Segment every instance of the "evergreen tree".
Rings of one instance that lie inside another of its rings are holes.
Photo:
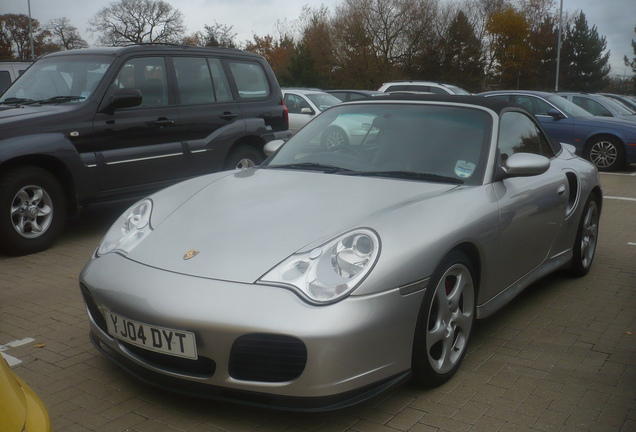
[[[608,64],[610,52],[603,54],[606,48],[606,38],[599,36],[596,26],[589,28],[584,13],[580,12],[579,16],[575,19],[572,27],[567,26],[565,39],[563,43],[562,53],[563,73],[559,81],[563,83],[563,90],[597,92],[602,90],[609,82],[608,76],[611,68]]]
[[[443,42],[442,66],[441,70],[444,71],[443,81],[455,84],[475,92],[480,90],[484,72],[484,61],[481,41],[476,37],[474,28],[468,20],[464,12],[459,11],[451,23]]]
[[[632,40],[631,43],[633,51],[635,56],[632,61],[629,61],[628,57],[624,55],[624,61],[625,65],[631,67],[633,72],[635,73],[635,74],[632,79],[633,79],[634,83],[634,87],[636,87],[636,40]],[[635,26],[634,31],[636,34],[636,28]]]
[[[316,69],[316,63],[309,49],[305,43],[301,42],[296,47],[294,55],[290,59],[290,63],[288,69],[291,79],[290,84],[294,86],[309,87],[321,87],[320,77]]]

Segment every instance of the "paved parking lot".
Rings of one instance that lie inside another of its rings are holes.
[[[593,268],[585,278],[573,279],[561,275],[551,276],[533,285],[501,312],[477,324],[468,355],[456,376],[438,389],[423,389],[411,384],[405,384],[360,405],[331,413],[287,413],[179,396],[156,389],[132,378],[100,355],[88,340],[88,322],[78,286],[78,274],[109,226],[124,208],[93,209],[70,223],[62,239],[48,251],[25,257],[0,256],[0,350],[16,371],[38,393],[48,408],[54,431],[286,431],[354,431],[367,432],[400,431],[636,431],[636,165],[632,164],[621,173],[601,175],[605,198],[600,230],[600,240]]]

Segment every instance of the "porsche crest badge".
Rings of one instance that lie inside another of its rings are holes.
[[[200,252],[197,250],[192,249],[188,251],[183,257],[184,260],[188,260],[193,258]]]

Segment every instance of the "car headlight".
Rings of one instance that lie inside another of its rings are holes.
[[[97,255],[103,255],[115,251],[127,254],[149,234],[152,230],[150,223],[150,219],[152,211],[152,201],[149,199],[145,199],[138,202],[125,211],[111,227],[103,239],[97,251]]]
[[[285,260],[264,275],[258,282],[292,287],[314,303],[332,303],[343,298],[357,288],[369,273],[377,261],[380,251],[380,241],[378,235],[370,229],[356,229],[340,236],[319,247],[307,252],[296,253]]]

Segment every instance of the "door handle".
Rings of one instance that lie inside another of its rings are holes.
[[[560,197],[564,196],[566,192],[566,186],[562,184],[562,186],[561,184],[557,190],[557,195]]]
[[[238,115],[231,112],[226,112],[219,116],[219,117],[225,120],[232,120],[238,117]]]
[[[162,127],[167,126],[174,125],[175,122],[172,120],[165,118],[161,118],[154,122],[154,126],[155,125]]]

